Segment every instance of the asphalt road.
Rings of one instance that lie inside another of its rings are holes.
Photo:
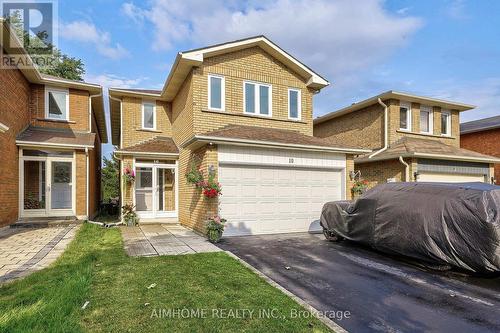
[[[500,332],[500,278],[486,278],[472,277],[459,272],[439,272],[429,271],[349,242],[333,243],[326,241],[322,235],[300,234],[286,234],[227,238],[222,240],[219,247],[232,252],[317,309],[323,312],[345,329],[354,332]]]

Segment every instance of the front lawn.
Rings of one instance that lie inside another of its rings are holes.
[[[299,305],[224,253],[215,253],[145,258],[131,258],[125,254],[119,229],[104,229],[86,223],[60,259],[49,268],[35,273],[26,278],[0,287],[0,332],[77,332],[81,331],[100,332],[235,332],[327,332],[327,328],[318,319],[292,316],[304,310]],[[86,301],[90,302],[84,310],[82,306]]]

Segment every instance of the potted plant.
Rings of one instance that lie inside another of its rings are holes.
[[[224,219],[217,215],[211,218],[207,221],[207,227],[206,225],[207,232],[207,236],[210,242],[214,243],[218,243],[222,237],[222,236],[224,229],[224,224],[226,223],[226,219]]]
[[[122,207],[122,215],[126,225],[129,226],[134,226],[138,225],[139,221],[139,219],[135,211],[135,206],[131,204],[127,204]]]
[[[203,186],[204,180],[203,173],[199,167],[198,169],[194,163],[193,164],[192,162],[190,171],[186,174],[186,178],[187,182],[201,188]]]
[[[123,169],[124,180],[128,185],[132,184],[135,180],[135,171],[128,165]]]
[[[213,198],[217,197],[222,194],[221,191],[221,184],[215,181],[215,175],[211,174],[208,179],[208,180],[203,182],[202,186],[203,190],[203,195],[207,198]]]
[[[355,180],[353,185],[351,189],[351,191],[354,197],[356,198],[362,195],[366,190],[368,186],[368,181],[366,180]]]

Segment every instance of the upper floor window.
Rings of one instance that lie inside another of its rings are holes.
[[[300,120],[301,118],[301,91],[297,89],[288,89],[288,111],[289,119],[296,120]]]
[[[225,108],[225,80],[223,76],[209,75],[208,78],[208,105],[209,109],[223,111]]]
[[[420,131],[423,133],[428,134],[432,134],[433,132],[433,116],[432,107],[422,105],[420,111]]]
[[[142,127],[143,129],[154,130],[156,129],[156,106],[155,102],[143,102],[142,105]]]
[[[266,116],[271,116],[272,114],[271,109],[272,111],[272,97],[271,86],[266,84],[250,82],[244,82],[244,113],[250,114],[254,114]]]
[[[442,110],[441,115],[441,131],[442,135],[447,136],[451,136],[451,115],[450,111]]]
[[[400,130],[411,131],[411,104],[407,102],[400,102]]]
[[[69,93],[68,89],[52,88],[46,87],[45,92],[45,118],[49,119],[62,120],[69,121]]]

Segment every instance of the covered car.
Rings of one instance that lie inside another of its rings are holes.
[[[500,186],[481,183],[418,183],[389,183],[380,185],[370,190],[353,202],[330,202],[324,205],[320,222],[326,237],[331,240],[338,240],[343,238],[364,244],[386,253],[405,256],[430,263],[454,266],[475,272],[486,273],[500,272]]]

